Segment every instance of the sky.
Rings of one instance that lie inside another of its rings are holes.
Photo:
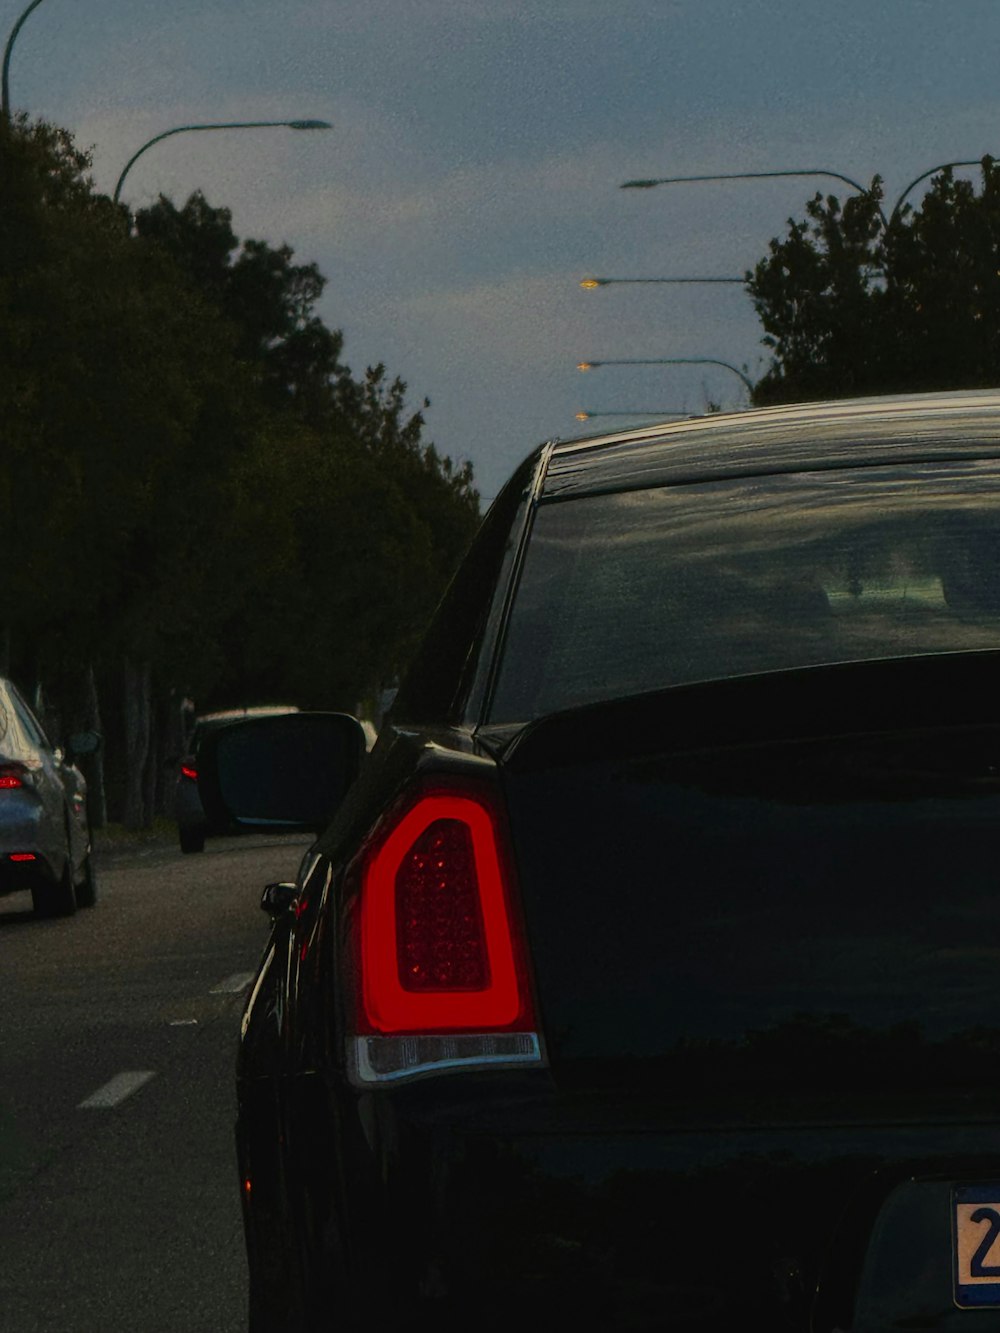
[[[127,175],[121,198],[137,208],[165,193],[181,204],[195,189],[232,210],[236,234],[290,245],[301,262],[316,262],[328,281],[318,314],[345,334],[344,358],[356,375],[378,361],[405,381],[414,411],[428,398],[425,438],[459,463],[470,459],[483,500],[490,499],[521,459],[541,440],[629,426],[652,414],[745,406],[740,376],[714,366],[608,366],[580,374],[579,361],[708,358],[730,362],[755,380],[769,363],[751,301],[740,285],[619,284],[584,292],[582,277],[742,276],[817,188],[844,196],[847,188],[822,178],[704,183],[621,191],[624,180],[672,175],[811,169],[835,170],[864,184],[880,172],[890,204],[916,175],[940,163],[1000,153],[1000,3],[990,0],[393,0],[43,0],[21,28],[9,64],[12,106],[65,126],[92,155],[95,184],[109,194],[129,157],[151,137],[183,124],[314,117],[333,122],[331,132],[249,130],[176,135],[146,152]],[[25,5],[0,0],[0,41],[4,41]],[[581,426],[577,410],[604,414]]]

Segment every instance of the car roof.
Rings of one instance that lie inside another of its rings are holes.
[[[539,494],[542,500],[651,486],[719,480],[726,477],[977,457],[1000,457],[1000,390],[988,389],[945,393],[900,395],[790,405],[703,416],[611,434],[553,442],[539,451],[546,458]]]

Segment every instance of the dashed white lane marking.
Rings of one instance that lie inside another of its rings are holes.
[[[80,1103],[77,1109],[109,1109],[120,1103],[155,1076],[155,1071],[126,1071],[118,1074]]]
[[[241,992],[247,988],[253,979],[255,973],[247,972],[241,972],[229,976],[210,989],[210,994],[231,993]]]

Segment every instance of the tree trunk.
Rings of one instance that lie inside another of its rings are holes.
[[[143,769],[142,796],[143,828],[152,828],[156,807],[159,769],[161,765],[162,729],[159,709],[150,699],[149,712],[147,753]]]
[[[138,663],[128,658],[124,662],[125,782],[123,822],[127,829],[138,830],[147,827],[145,805],[145,775],[150,746],[150,721],[151,669],[148,661]]]
[[[91,829],[103,828],[107,822],[107,805],[104,776],[104,748],[102,744],[92,755],[81,757],[79,764],[88,783],[87,805]],[[95,731],[103,735],[99,701],[94,668],[91,662],[84,673],[80,711],[73,712],[74,731]]]
[[[189,750],[189,716],[192,710],[191,701],[179,695],[176,689],[172,689],[161,707],[160,736],[161,740],[158,770],[158,782],[155,813],[171,817],[174,810],[174,793],[179,771],[179,764]]]

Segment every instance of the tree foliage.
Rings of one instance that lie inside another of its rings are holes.
[[[8,645],[6,666],[30,686],[43,682],[62,717],[80,717],[77,693],[93,664],[112,741],[144,771],[120,774],[121,802],[148,788],[155,737],[138,746],[121,717],[157,718],[168,700],[192,695],[203,708],[287,698],[307,706],[353,707],[395,674],[476,526],[479,503],[469,466],[457,468],[423,440],[424,416],[405,407],[406,386],[378,364],[356,378],[342,361],[343,339],[315,311],[325,283],[315,264],[297,262],[290,246],[236,237],[230,212],[195,194],[180,208],[164,197],[134,217],[94,189],[89,160],[63,129],[21,118],[0,127],[0,407],[4,419],[0,514],[13,552],[0,594],[0,643]],[[143,709],[119,699],[123,681],[152,694]]]
[[[907,204],[882,218],[882,180],[876,175],[868,192],[840,201],[818,193],[806,206],[806,221],[789,220],[786,237],[771,240],[768,254],[747,277],[748,288],[765,331],[764,344],[772,350],[773,362],[755,388],[754,401],[762,403],[868,394],[979,387],[997,383],[1000,347],[1000,168],[988,156],[982,160],[980,189],[968,180],[956,180],[948,168],[937,175],[916,209]]]

